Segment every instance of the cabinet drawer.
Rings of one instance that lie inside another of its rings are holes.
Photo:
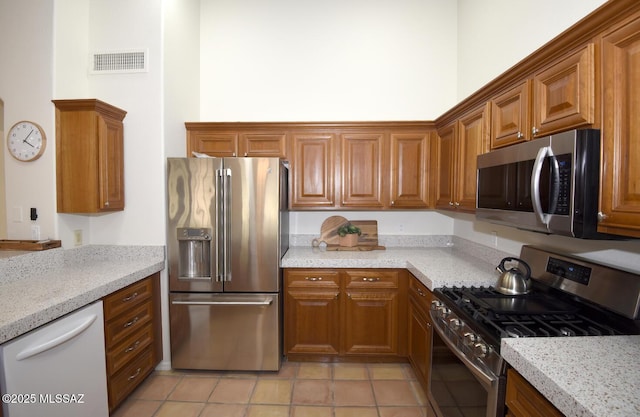
[[[432,299],[432,292],[423,284],[415,277],[411,277],[409,287],[409,295],[426,314],[429,310]]]
[[[124,365],[149,346],[153,340],[153,328],[151,323],[148,323],[136,332],[127,337],[119,343],[107,351],[107,371],[108,375],[112,375],[121,369]]]
[[[290,289],[293,288],[304,288],[327,289],[337,289],[340,287],[339,274],[337,271],[325,270],[287,270],[285,273],[286,287]]]
[[[146,278],[114,293],[104,298],[104,305],[105,319],[108,320],[120,314],[130,308],[150,298],[152,294],[152,281],[150,278]]]
[[[399,284],[399,271],[379,271],[357,270],[350,270],[345,272],[346,278],[346,288],[398,288]]]
[[[153,314],[153,305],[151,302],[147,302],[139,306],[114,319],[108,321],[105,325],[105,339],[107,350],[109,350],[117,344],[134,333],[152,320]]]
[[[144,351],[132,362],[111,378],[108,387],[109,407],[111,411],[134,390],[154,368],[153,348],[149,347]]]

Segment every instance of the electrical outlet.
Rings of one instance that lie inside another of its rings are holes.
[[[31,225],[31,236],[32,240],[40,240],[40,226],[38,225]]]
[[[493,244],[496,249],[498,246],[498,236],[496,231],[492,231],[491,233],[493,238]]]
[[[83,242],[83,233],[81,229],[77,230],[74,230],[74,246],[82,246]]]

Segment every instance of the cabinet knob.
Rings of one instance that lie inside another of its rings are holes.
[[[391,201],[391,204],[392,206],[395,205],[395,201]]]
[[[607,215],[602,212],[598,212],[597,217],[598,222],[601,222],[607,219],[608,217],[608,215]]]
[[[450,201],[448,204],[450,205],[448,206],[453,206],[454,205],[453,202]]]
[[[539,131],[536,127],[532,127],[532,136],[536,136],[537,135]]]
[[[517,139],[521,139],[525,136],[524,135],[523,133],[519,131],[517,134]]]
[[[246,151],[244,154],[244,157],[247,157],[248,155],[248,154]]]
[[[104,203],[105,207],[109,207],[110,204],[109,201],[107,201]]]
[[[454,204],[457,208],[458,206],[459,208],[460,204],[459,202],[455,202]]]

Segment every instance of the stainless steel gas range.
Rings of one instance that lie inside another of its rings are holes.
[[[430,313],[434,329],[428,399],[437,417],[504,417],[504,398],[506,386],[506,363],[500,355],[500,340],[509,337],[572,337],[640,334],[640,275],[531,246],[523,246],[520,258],[530,266],[533,289],[530,293],[522,295],[505,295],[490,287],[444,287],[435,289]]]

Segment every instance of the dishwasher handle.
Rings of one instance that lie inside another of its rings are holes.
[[[172,304],[177,305],[214,305],[237,306],[241,305],[260,306],[266,306],[271,305],[273,301],[271,298],[267,300],[257,301],[190,301],[176,300],[172,301]]]
[[[54,348],[67,342],[81,334],[86,330],[94,323],[98,316],[96,314],[92,314],[76,327],[45,342],[32,347],[29,347],[23,350],[16,355],[16,360],[20,361],[27,359]]]

